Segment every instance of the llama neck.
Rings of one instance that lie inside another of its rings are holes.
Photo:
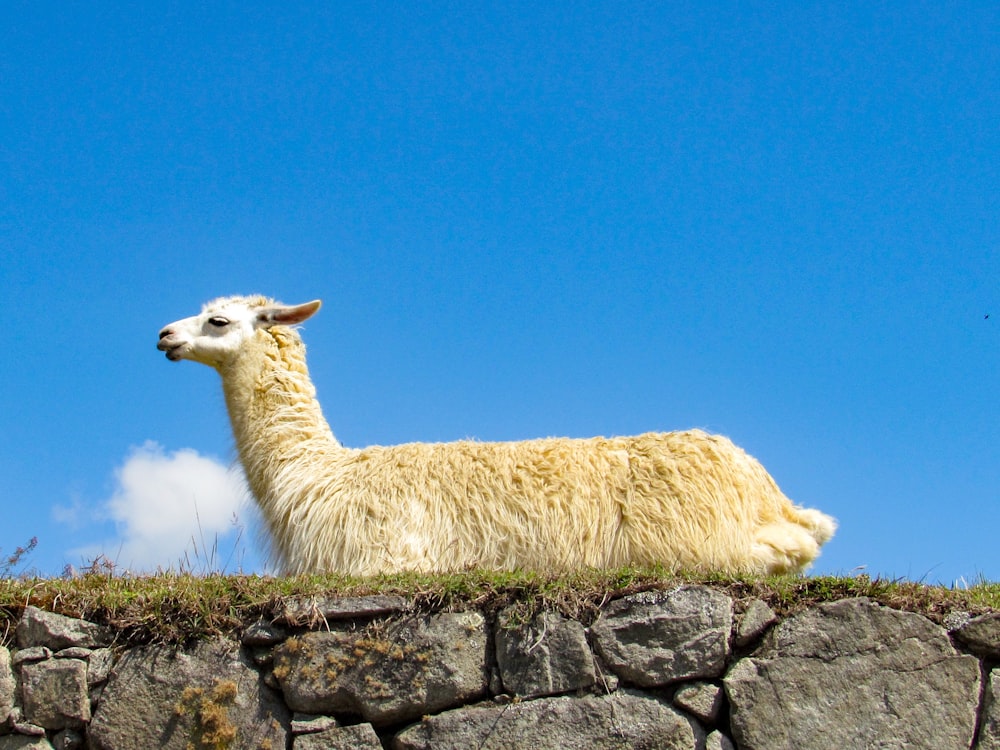
[[[222,370],[223,388],[239,456],[252,491],[266,515],[272,498],[276,496],[274,483],[292,464],[314,453],[341,449],[324,417],[305,363],[305,348],[295,332],[276,326],[268,331],[259,331],[235,363]]]

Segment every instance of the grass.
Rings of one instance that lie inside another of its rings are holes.
[[[212,574],[166,573],[149,576],[119,576],[112,570],[94,570],[78,576],[62,578],[0,578],[0,632],[5,646],[12,642],[14,624],[26,604],[112,626],[121,645],[147,642],[180,643],[214,635],[236,635],[257,618],[274,618],[284,599],[293,596],[395,594],[407,597],[419,611],[477,608],[490,616],[507,606],[516,606],[525,617],[543,608],[555,609],[589,623],[608,599],[644,591],[669,589],[684,583],[704,583],[730,594],[740,604],[755,597],[766,601],[778,614],[789,614],[812,604],[862,595],[894,608],[920,612],[939,622],[951,611],[978,613],[1000,609],[1000,584],[981,581],[961,590],[900,580],[872,579],[864,575],[852,577],[779,577],[756,579],[672,574],[661,569],[626,568],[612,571],[589,570],[560,576],[536,573],[475,571],[437,575],[405,574],[367,578],[332,576],[269,577]]]

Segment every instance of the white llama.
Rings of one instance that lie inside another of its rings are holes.
[[[835,520],[818,511],[794,506],[760,464],[726,438],[696,430],[610,438],[575,439],[555,438],[496,443],[469,441],[355,449],[340,446],[325,420],[306,366],[304,344],[294,327],[319,310],[319,301],[288,307],[261,296],[223,298],[207,303],[200,314],[172,323],[160,331],[158,347],[172,361],[188,359],[214,367],[220,374],[239,456],[271,537],[272,551],[286,574],[332,572],[363,575],[403,571],[441,571],[473,568],[563,571],[576,568],[660,564],[676,570],[763,574],[799,571],[812,561],[835,530]]]

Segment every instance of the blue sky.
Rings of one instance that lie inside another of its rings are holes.
[[[182,3],[145,7],[12,2],[0,9],[0,290],[4,313],[0,387],[0,495],[7,520],[0,537],[3,554],[37,535],[29,565],[48,575],[103,554],[130,571],[189,564],[262,571],[252,512],[237,508],[232,443],[216,373],[191,363],[169,364],[155,348],[158,329],[221,294],[261,292],[291,303],[322,297],[325,307],[304,328],[314,382],[333,430],[345,444],[603,435],[700,427],[728,435],[763,462],[790,498],[838,517],[841,527],[813,572],[870,574],[950,583],[1000,577],[996,516],[1000,494],[1000,127],[1000,9],[993,3],[528,3],[332,4]]]

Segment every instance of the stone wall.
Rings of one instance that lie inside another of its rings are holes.
[[[920,614],[894,610],[865,599],[849,599],[813,606],[780,621],[763,601],[738,602],[705,586],[682,586],[671,591],[638,594],[607,603],[590,627],[551,611],[528,618],[516,608],[487,619],[478,611],[423,613],[412,610],[404,599],[389,596],[289,601],[273,621],[249,623],[239,640],[209,639],[184,650],[162,645],[115,649],[112,629],[27,607],[16,629],[16,649],[0,648],[0,748],[186,749],[455,748],[662,748],[668,750],[882,748],[1000,748],[1000,671],[1000,615],[950,616],[943,628]]]

